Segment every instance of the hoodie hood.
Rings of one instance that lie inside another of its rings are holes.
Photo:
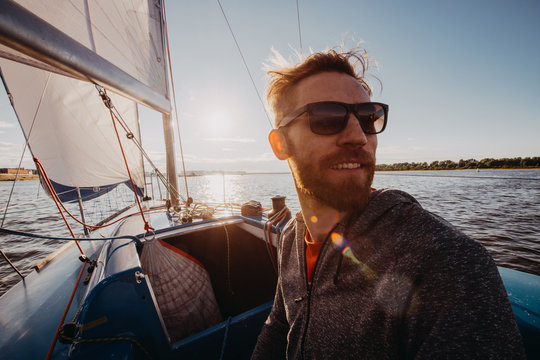
[[[405,192],[394,189],[386,188],[372,191],[366,208],[359,214],[350,214],[343,219],[337,226],[335,230],[342,230],[346,227],[351,227],[351,230],[356,233],[360,233],[371,226],[388,211],[394,207],[399,205],[418,204],[415,198]],[[302,224],[300,225],[305,226],[302,211],[299,211],[295,217],[296,222]]]

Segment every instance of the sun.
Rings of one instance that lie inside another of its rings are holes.
[[[204,125],[209,134],[213,134],[213,135],[221,137],[230,132],[231,124],[231,119],[228,113],[224,111],[211,111],[206,114],[204,118]]]

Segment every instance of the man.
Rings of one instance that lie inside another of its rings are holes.
[[[298,65],[272,72],[268,90],[268,100],[276,116],[275,127],[269,134],[270,145],[278,159],[288,160],[302,209],[283,231],[278,249],[279,275],[274,305],[258,339],[253,358],[388,359],[414,358],[419,359],[494,359],[525,358],[523,346],[506,293],[494,262],[485,249],[442,219],[426,211],[408,194],[395,190],[376,190],[371,188],[374,173],[377,136],[386,126],[388,106],[370,102],[371,89],[363,79],[368,64],[363,52],[355,51],[341,53],[332,50],[313,54]]]

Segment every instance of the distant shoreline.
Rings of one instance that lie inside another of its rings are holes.
[[[491,171],[502,170],[536,170],[540,169],[540,167],[534,167],[524,168],[517,167],[513,168],[496,168],[462,169],[411,169],[407,170],[389,169],[376,169],[375,172],[407,172],[430,171],[465,171],[482,172],[487,170]],[[284,172],[280,171],[276,172],[232,172],[229,173],[225,171],[226,172],[212,172],[196,174],[197,173],[191,173],[186,176],[189,177],[209,176],[222,175],[242,175],[240,176],[249,175],[267,175],[286,174],[290,174],[290,172]],[[183,177],[183,174],[179,174],[178,177]]]
[[[477,171],[481,172],[487,170],[529,170],[540,169],[538,168],[482,168],[480,169],[423,169],[397,170],[384,169],[386,170],[377,169],[376,172],[407,172],[430,171]],[[216,172],[214,173],[188,174],[187,177],[197,177],[201,176],[222,175],[267,175],[286,174],[290,174],[290,172],[245,172],[241,173],[235,172],[227,173],[229,172]],[[18,174],[17,181],[24,181],[39,180],[39,175],[22,174]],[[14,181],[16,174],[0,174],[0,181]],[[178,177],[183,177],[183,174],[179,174]]]
[[[17,177],[17,181],[24,180],[24,181],[31,180],[38,180],[39,176],[38,175],[30,174],[19,174]],[[13,181],[15,180],[16,174],[0,174],[0,181]]]
[[[514,168],[487,168],[463,169],[459,168],[453,169],[411,169],[407,170],[389,169],[376,169],[376,172],[408,172],[429,171],[470,171],[479,172],[488,171],[511,170],[536,170],[540,169],[540,167],[532,167],[524,168],[516,167]]]

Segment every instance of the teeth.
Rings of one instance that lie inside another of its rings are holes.
[[[358,163],[340,163],[342,164],[337,164],[332,166],[333,169],[339,169],[337,170],[346,169],[354,169],[362,167],[362,165]]]

